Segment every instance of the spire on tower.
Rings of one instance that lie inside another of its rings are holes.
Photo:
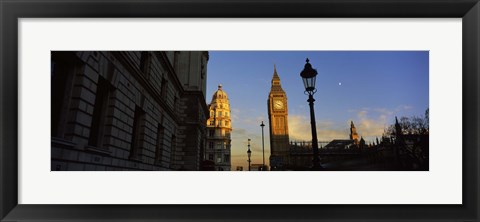
[[[274,64],[274,71],[273,76],[271,82],[271,91],[279,92],[283,92],[283,90],[281,86],[280,79],[280,78],[277,72],[276,68],[276,64]]]
[[[278,76],[276,68],[276,64],[274,64],[274,69],[273,80],[277,80],[276,79],[280,80],[279,76]]]
[[[350,140],[353,140],[355,145],[358,145],[359,141],[359,139],[358,134],[354,125],[353,121],[351,121],[350,134]]]

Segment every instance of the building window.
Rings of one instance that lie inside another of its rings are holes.
[[[133,124],[132,137],[130,151],[130,158],[133,159],[138,160],[140,159],[141,151],[142,138],[141,137],[143,133],[144,120],[145,116],[145,112],[138,106],[135,107]]]
[[[70,102],[71,96],[72,80],[76,69],[83,68],[78,66],[75,62],[69,61],[62,61],[67,58],[64,52],[52,52],[51,59],[51,136],[63,138],[64,136],[65,127],[67,120],[67,116],[69,108],[68,106]]]
[[[215,135],[215,131],[213,130],[209,130],[209,136],[212,137]]]
[[[168,81],[165,77],[163,79],[162,77],[161,87],[161,91],[160,89],[161,93],[160,91],[162,97],[166,98],[167,95]],[[166,75],[166,74],[167,73],[163,74]]]
[[[169,57],[170,60],[171,61],[172,61],[172,59],[170,59],[170,57],[173,57],[173,64],[172,65],[174,68],[175,72],[178,72],[179,64],[178,65],[179,61],[180,58],[179,57],[181,52],[177,51],[172,52],[174,53],[170,52],[166,52],[168,57]]]
[[[176,112],[177,108],[177,103],[178,99],[175,95],[173,103],[173,108]]]
[[[284,118],[282,117],[276,117],[275,120],[275,125],[276,127],[274,128],[279,129],[283,129],[284,125]]]
[[[213,161],[214,156],[212,155],[214,154],[209,154],[208,157],[209,160]]]
[[[214,149],[214,143],[213,142],[209,142],[209,147],[210,149]]]
[[[149,53],[144,51],[145,52],[141,52],[140,65],[140,69],[144,75],[148,76],[150,64],[151,62],[151,57]]]
[[[219,126],[222,126],[222,120],[219,120],[218,123]]]
[[[214,125],[214,121],[212,119],[209,124],[209,125],[213,126]]]
[[[225,154],[224,157],[224,162],[230,162],[230,155],[229,154]]]
[[[159,122],[157,129],[157,133],[156,150],[156,160],[157,164],[161,162],[162,161],[163,151],[163,147],[164,131],[165,131],[163,126]]]
[[[170,159],[170,167],[173,168],[175,158],[175,154],[177,146],[176,136],[174,135],[173,134],[171,138],[171,142]]]
[[[103,146],[104,126],[105,126],[106,112],[108,107],[109,93],[110,85],[101,75],[98,78],[97,88],[94,107],[92,119],[88,145],[95,147],[100,148]]]
[[[225,122],[225,126],[228,127],[229,125],[229,121],[226,120]]]
[[[220,117],[222,117],[222,112],[220,110],[218,113],[219,118]]]

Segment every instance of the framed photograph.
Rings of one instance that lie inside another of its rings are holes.
[[[303,1],[236,2],[232,1],[152,1],[143,2],[43,1],[2,1],[1,120],[1,197],[0,214],[2,221],[89,220],[165,221],[192,220],[358,221],[364,220],[409,221],[478,221],[478,160],[478,80],[479,6],[477,0],[456,2],[436,1]]]

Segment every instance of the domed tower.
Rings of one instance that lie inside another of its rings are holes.
[[[207,123],[207,145],[205,153],[205,159],[214,162],[214,170],[225,171],[231,171],[231,133],[232,129],[231,120],[231,116],[229,100],[227,94],[223,91],[221,83],[218,85],[218,90],[213,94],[211,102],[208,106],[210,114]]]

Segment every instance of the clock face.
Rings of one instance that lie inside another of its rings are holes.
[[[283,101],[279,100],[274,100],[274,104],[273,104],[275,109],[283,109],[284,106]]]

